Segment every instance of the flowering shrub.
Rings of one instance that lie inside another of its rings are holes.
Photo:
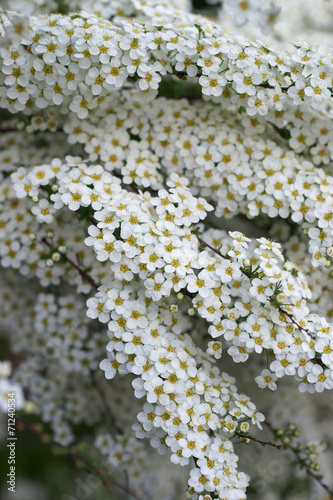
[[[316,44],[300,40],[287,50],[294,12],[289,2],[268,6],[259,0],[208,2],[204,13],[216,16],[220,22],[190,11],[188,1],[38,1],[8,0],[1,14],[0,34],[1,182],[0,249],[3,334],[8,346],[8,360],[0,364],[1,409],[6,412],[8,391],[14,392],[22,426],[37,431],[30,422],[33,417],[47,427],[51,441],[71,455],[79,453],[78,442],[89,440],[90,453],[104,455],[113,468],[112,479],[97,472],[107,484],[135,498],[182,498],[183,492],[192,500],[291,499],[332,499],[332,459],[330,427],[331,398],[328,390],[333,388],[333,179],[332,175],[333,145],[332,111],[333,57],[322,31]],[[332,13],[324,4],[312,21],[322,27]],[[311,1],[302,11],[304,27],[311,16]]]

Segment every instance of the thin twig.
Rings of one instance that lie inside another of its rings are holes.
[[[89,275],[82,269],[70,258],[68,256],[66,253],[61,253],[61,256],[75,269],[76,269],[83,279],[88,282],[97,290],[99,287],[91,276]],[[42,238],[42,242],[47,246],[50,248],[53,248],[53,246],[46,238]]]
[[[93,386],[96,390],[98,394],[102,404],[105,414],[109,420],[112,428],[116,431],[121,434],[123,434],[123,430],[115,423],[115,418],[105,398],[105,394],[101,388],[98,384],[95,374],[92,374],[92,384]]]
[[[295,456],[297,460],[301,467],[305,470],[307,474],[311,477],[326,490],[330,497],[333,498],[333,491],[323,480],[323,476],[319,474],[314,473],[306,464],[303,459],[299,456],[298,452],[289,444],[283,442],[283,448],[290,450]],[[265,421],[264,423],[269,430],[276,436],[276,431],[272,425],[269,421]],[[277,436],[277,440],[278,439],[282,440],[282,436]]]
[[[19,129],[21,128],[13,127],[7,127],[5,128],[0,128],[0,134],[3,133],[20,132],[24,132],[29,133],[25,128]],[[45,132],[55,133],[60,132],[64,132],[63,128],[61,127],[56,128],[58,129],[53,130],[47,129],[42,131]]]
[[[255,437],[251,435],[246,435],[236,432],[236,435],[241,439],[248,439],[258,443],[259,444],[264,447],[269,445],[279,450],[282,449],[282,445],[278,445],[270,441],[267,442],[265,441],[260,440]]]

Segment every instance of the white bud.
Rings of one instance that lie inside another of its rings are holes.
[[[27,413],[34,413],[36,410],[36,406],[34,402],[30,400],[27,400],[24,404],[24,411]]]
[[[184,294],[180,292],[177,294],[177,299],[180,300],[184,298]]]
[[[54,254],[53,252],[52,258],[54,262],[58,262],[59,261],[61,257],[60,253],[56,252]]]
[[[240,426],[241,431],[245,433],[249,431],[250,427],[249,423],[247,422],[243,422]]]
[[[0,378],[5,378],[10,376],[12,368],[11,366],[11,362],[7,360],[3,360],[5,361],[0,361]]]
[[[51,189],[53,192],[57,192],[59,188],[58,187],[55,183],[54,185],[52,185]]]
[[[67,251],[67,247],[63,245],[62,245],[58,247],[58,251],[61,253],[65,253]]]
[[[325,267],[327,268],[331,267],[332,263],[330,260],[326,260]]]
[[[249,259],[247,258],[245,258],[243,262],[244,267],[249,267],[251,263]]]
[[[187,312],[190,316],[194,316],[195,314],[195,309],[193,308],[189,308],[187,311]]]
[[[38,203],[39,199],[40,198],[36,195],[35,195],[31,198],[34,203]]]
[[[53,260],[51,259],[47,259],[46,262],[46,266],[48,267],[52,267],[53,265]]]
[[[294,267],[294,264],[290,261],[286,261],[284,265],[284,267],[287,271],[291,271]]]
[[[36,240],[36,234],[31,232],[30,234],[29,232],[29,239],[32,241]]]

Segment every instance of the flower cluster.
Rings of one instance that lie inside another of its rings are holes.
[[[21,168],[21,181],[14,182],[14,188],[19,193],[26,193],[33,198],[38,197],[34,189],[51,185],[57,187],[56,193],[49,196],[55,210],[65,205],[74,212],[89,206],[96,209],[89,218],[95,222],[88,230],[90,235],[84,242],[95,250],[97,261],[109,261],[112,280],[100,286],[95,296],[87,301],[89,318],[98,318],[103,323],[109,321],[109,357],[100,364],[108,380],[117,374],[132,373],[138,376],[133,383],[136,396],[148,398],[142,414],[137,415],[142,425],[137,428],[137,437],[149,436],[162,453],[168,445],[173,453],[170,459],[182,465],[188,464],[191,456],[205,463],[215,457],[216,464],[208,475],[202,468],[194,469],[189,482],[190,493],[199,492],[205,488],[225,496],[236,489],[240,494],[247,484],[246,475],[236,472],[237,457],[229,445],[230,457],[218,453],[219,441],[210,437],[209,431],[221,428],[231,435],[249,417],[259,425],[263,417],[249,400],[235,391],[233,379],[213,368],[209,356],[197,349],[188,335],[184,335],[187,329],[183,313],[172,300],[171,291],[179,292],[187,286],[198,251],[198,240],[191,232],[190,226],[200,221],[212,207],[202,199],[193,197],[181,177],[174,175],[169,182],[169,191],[159,190],[159,196],[154,198],[130,192],[121,188],[119,180],[98,166],[88,167],[77,158],[68,157],[65,166],[55,159],[50,166],[35,167],[25,177]],[[146,291],[143,297],[140,289],[140,279],[143,280]],[[44,198],[37,203],[43,205],[50,203]],[[24,188],[33,185],[30,191]],[[184,394],[188,394],[185,404]],[[221,465],[225,470],[221,475]]]
[[[149,22],[118,19],[113,23],[92,15],[87,18],[84,13],[66,16],[52,15],[47,19],[41,17],[31,18],[30,31],[23,44],[11,43],[10,33],[15,27],[9,16],[2,15],[2,34],[9,39],[3,61],[4,84],[1,94],[1,106],[13,112],[22,111],[32,98],[40,109],[52,104],[59,105],[65,100],[69,103],[69,108],[81,118],[86,118],[91,110],[117,88],[132,86],[139,91],[143,91],[151,98],[156,95],[161,78],[169,74],[184,75],[198,79],[203,94],[207,96],[222,97],[224,92],[232,92],[239,107],[244,107],[249,115],[266,116],[269,109],[275,109],[278,102],[283,108],[283,97],[292,103],[317,104],[330,99],[332,88],[332,66],[330,53],[321,57],[315,47],[305,42],[295,45],[293,53],[284,55],[262,43],[250,41],[240,35],[236,40],[213,22],[187,14],[183,20],[181,12],[173,11],[164,20],[173,21],[172,29],[160,30],[162,15],[154,17],[154,9]]]

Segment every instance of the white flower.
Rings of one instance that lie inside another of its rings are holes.
[[[108,353],[108,356],[110,356],[110,359],[105,359],[101,361],[99,365],[100,369],[104,371],[105,373],[105,378],[110,379],[114,378],[117,372],[119,365],[119,363],[114,359],[112,355]]]
[[[0,377],[0,409],[3,413],[8,414],[9,408],[14,408],[15,410],[19,410],[23,407],[25,399],[22,388],[19,384],[7,379]]]
[[[253,73],[245,69],[243,73],[237,72],[233,74],[233,78],[234,86],[237,92],[241,94],[245,93],[251,96],[255,95],[256,91],[255,86],[260,84],[263,79],[261,73]]]
[[[94,297],[92,297],[88,299],[86,304],[88,308],[87,312],[87,316],[93,319],[98,318],[102,323],[106,323],[110,318],[110,315],[106,307],[104,302]]]
[[[234,263],[225,259],[223,261],[218,263],[215,271],[216,275],[220,277],[223,284],[224,283],[229,283],[230,281],[238,279],[241,275],[241,272],[237,264]]]
[[[259,90],[255,95],[248,98],[247,105],[247,110],[246,110],[248,115],[253,116],[257,114],[257,113],[262,116],[265,116],[268,112],[267,101],[267,97],[266,93],[262,90]]]
[[[250,289],[249,290],[250,294],[255,298],[261,302],[266,303],[272,295],[273,294],[273,290],[268,279],[266,278],[262,279],[256,278],[252,280]]]
[[[223,88],[226,85],[227,81],[223,74],[211,72],[208,76],[202,75],[199,79],[199,83],[202,87],[202,93],[205,95],[221,96]]]
[[[47,199],[41,199],[38,204],[39,205],[35,205],[31,208],[31,212],[36,216],[37,221],[41,223],[46,222],[44,223],[50,224],[53,220],[53,215],[55,211],[52,205],[51,206]]]
[[[315,390],[318,392],[323,392],[325,388],[328,389],[332,389],[333,385],[332,370],[326,370],[324,371],[323,367],[317,364],[309,363],[307,366],[308,371],[310,368],[311,370],[307,375],[307,379],[309,383],[314,384]]]
[[[172,288],[172,284],[170,281],[166,280],[162,273],[156,273],[153,277],[145,280],[144,284],[146,288],[146,296],[151,298],[155,301],[160,300],[164,296],[169,296]]]
[[[265,369],[266,370],[262,370],[261,375],[256,377],[255,380],[259,387],[261,388],[265,388],[267,387],[273,391],[277,390],[276,379],[277,381],[277,376],[269,370]]]
[[[213,341],[215,342],[209,342],[208,344],[207,353],[213,356],[217,359],[220,359],[222,355],[222,346],[221,342],[217,341]]]

